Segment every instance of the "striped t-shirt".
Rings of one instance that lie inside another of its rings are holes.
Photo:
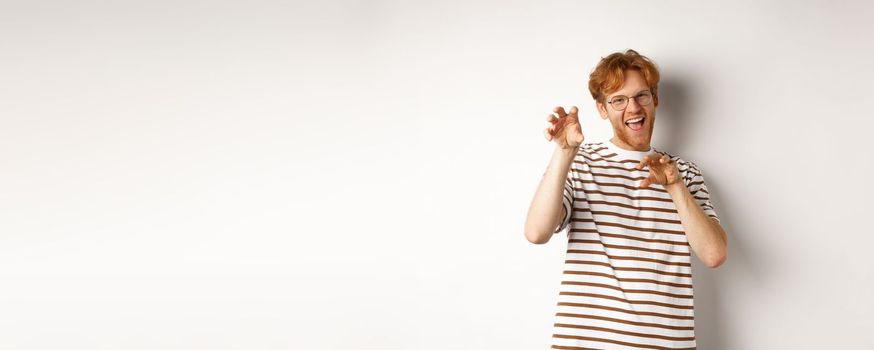
[[[640,181],[648,177],[649,169],[635,170],[644,155],[654,153],[666,154],[677,163],[682,180],[708,216],[719,220],[710,201],[702,174],[695,164],[654,148],[649,153],[621,149],[609,141],[581,145],[569,171],[564,192],[563,204],[566,214],[555,234],[569,226],[568,243],[553,332],[553,349],[695,349],[691,250],[674,203],[662,185],[652,184],[646,189],[639,189]]]

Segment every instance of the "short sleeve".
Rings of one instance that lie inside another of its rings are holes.
[[[702,173],[694,163],[689,162],[690,166],[684,179],[686,186],[706,215],[719,221],[718,216],[712,203],[711,204],[710,194],[708,190]]]
[[[559,226],[554,230],[553,234],[556,234],[562,231],[569,225],[571,216],[572,216],[572,211],[574,199],[574,195],[573,183],[571,174],[573,171],[571,170],[568,175],[564,186],[563,201],[563,205],[565,214]]]

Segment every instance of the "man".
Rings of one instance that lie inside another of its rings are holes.
[[[546,118],[551,125],[544,131],[546,139],[556,142],[555,152],[530,205],[525,226],[525,237],[534,244],[547,243],[552,235],[569,226],[567,252],[554,329],[552,349],[695,349],[691,251],[708,267],[716,268],[726,260],[727,238],[709,198],[702,174],[695,164],[650,146],[659,100],[657,87],[659,79],[658,69],[649,59],[631,49],[604,57],[590,75],[589,88],[601,118],[610,120],[615,135],[607,142],[585,143],[575,106],[566,111],[559,106]]]

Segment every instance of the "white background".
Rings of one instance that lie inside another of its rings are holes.
[[[777,2],[617,1],[582,2],[432,1],[253,2],[249,1],[1,1],[0,6],[0,318],[0,349],[548,349],[567,236],[556,236],[546,246],[527,243],[522,231],[527,208],[554,148],[542,135],[546,116],[555,105],[578,105],[587,142],[610,138],[609,122],[599,119],[587,89],[588,74],[602,56],[631,47],[655,60],[663,74],[654,145],[700,165],[729,238],[728,261],[712,271],[695,259],[696,332],[700,349],[869,349],[874,347],[874,286],[871,215],[871,148],[874,102],[873,6],[862,1]]]

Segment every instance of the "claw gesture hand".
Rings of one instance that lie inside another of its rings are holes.
[[[578,118],[578,110],[576,106],[571,107],[568,114],[565,112],[564,108],[559,106],[554,108],[554,113],[549,115],[546,120],[552,125],[543,131],[546,139],[554,142],[563,149],[576,148],[583,142],[584,138]]]
[[[636,167],[636,169],[641,170],[645,167],[649,167],[649,176],[640,182],[640,188],[646,188],[653,184],[659,184],[665,187],[679,183],[680,179],[681,179],[676,162],[672,160],[666,155],[651,154],[645,156]]]

